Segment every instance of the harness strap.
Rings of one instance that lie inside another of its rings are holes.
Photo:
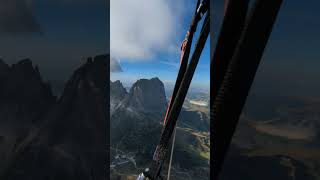
[[[195,50],[192,56],[189,64],[178,91],[175,99],[167,117],[167,122],[161,135],[160,142],[156,149],[152,163],[150,168],[150,172],[146,175],[152,180],[154,180],[160,175],[160,171],[167,154],[170,139],[175,128],[176,122],[183,105],[184,100],[188,91],[194,73],[200,57],[202,51],[205,45],[205,43],[209,35],[210,29],[209,18],[209,14],[208,12],[203,25],[202,31],[198,40],[195,47]]]

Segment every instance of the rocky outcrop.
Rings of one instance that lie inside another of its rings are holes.
[[[120,103],[128,94],[126,90],[123,86],[121,82],[118,80],[114,82],[110,81],[110,114],[112,114],[116,108]]]
[[[39,70],[37,66],[33,67],[31,60],[26,59],[12,65],[11,67],[4,63],[0,61],[0,84],[1,82],[0,91],[0,104],[22,104],[27,104],[33,106],[37,109],[48,102],[56,101],[53,95],[49,84],[44,82],[41,77]]]
[[[112,96],[109,96],[113,99],[116,99],[121,100],[128,94],[126,90],[123,86],[121,82],[118,80],[114,82],[111,82],[110,80],[110,94],[112,94]]]
[[[108,141],[106,133],[108,128],[106,105],[108,100],[106,93],[108,80],[107,71],[108,69],[107,60],[110,56],[104,55],[94,57],[94,59],[88,57],[88,61],[76,70],[68,82],[61,96],[54,106],[50,108],[37,126],[32,129],[20,143],[18,143],[14,149],[14,154],[11,158],[9,163],[5,166],[1,179],[10,179],[14,180],[23,179],[37,180],[50,179],[68,180],[73,179],[83,180],[94,179],[105,179],[106,173],[105,163],[108,157]],[[26,66],[28,64],[22,63]]]
[[[133,107],[139,111],[150,112],[159,112],[164,113],[166,109],[167,103],[167,102],[165,94],[164,84],[157,78],[153,78],[149,80],[147,79],[141,79],[134,83],[130,90],[130,91],[126,100],[126,104],[132,107]]]
[[[1,139],[0,146],[0,174],[3,168],[13,155],[16,145],[20,143],[23,138],[36,126],[41,123],[46,112],[55,104],[56,100],[51,91],[50,85],[42,80],[40,74],[39,70],[36,66],[34,67],[30,59],[26,59],[10,66],[3,62],[5,61],[0,60],[0,135]]]
[[[166,103],[163,83],[158,78],[154,78],[149,80],[145,79],[139,80],[135,83],[133,85],[128,93],[123,86],[120,81],[110,82],[110,103],[111,107],[110,114],[110,126],[111,144],[120,144],[130,149],[137,149],[144,148],[141,150],[152,154],[154,143],[156,143],[160,134],[161,127],[159,123],[164,113]],[[153,140],[145,139],[149,134],[155,134],[155,136],[147,137]],[[142,142],[149,142],[142,147],[141,147]],[[126,138],[122,137],[126,136]]]

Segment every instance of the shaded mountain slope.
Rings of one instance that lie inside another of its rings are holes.
[[[43,122],[43,118],[47,111],[55,104],[56,100],[51,91],[49,84],[44,82],[41,77],[38,68],[33,66],[31,60],[26,59],[10,66],[0,60],[0,138],[1,136],[0,145],[0,174],[13,155],[16,147],[29,132],[33,127]]]
[[[97,56],[93,59],[89,58],[88,61],[77,70],[75,72],[67,83],[62,95],[54,107],[47,111],[42,123],[35,127],[29,134],[15,149],[15,155],[7,166],[5,171],[1,179],[28,179],[32,180],[53,179],[65,180],[76,179],[82,180],[95,179],[105,179],[106,175],[105,163],[107,160],[107,135],[104,133],[107,132],[107,117],[106,106],[107,100],[106,91],[108,79],[107,74],[108,67],[107,62],[108,56]]]
[[[110,113],[111,115],[120,103],[127,95],[128,94],[126,90],[123,86],[121,82],[119,80],[112,83],[110,79],[110,94],[113,94],[110,97]]]

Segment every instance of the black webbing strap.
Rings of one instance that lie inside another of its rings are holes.
[[[154,158],[152,162],[150,169],[146,174],[149,179],[154,180],[160,176],[160,172],[168,150],[169,142],[171,138],[173,132],[180,112],[182,108],[187,92],[191,83],[192,78],[199,60],[201,54],[204,47],[210,31],[209,13],[206,13],[206,17],[198,40],[195,46],[195,49],[185,73],[175,99],[173,103],[172,107],[167,117],[167,122],[161,135],[160,142],[156,149]]]
[[[214,52],[213,59],[210,64],[210,105],[212,106],[222,82],[226,71],[233,54],[239,41],[243,28],[247,14],[249,0],[227,0],[226,3],[226,9],[222,25],[217,42],[217,44]]]
[[[198,18],[197,11],[199,7],[200,3],[200,0],[197,1],[197,6],[196,6],[194,15],[189,29],[181,46],[180,69],[179,67],[179,69],[178,74],[174,88],[167,110],[166,114],[164,118],[164,125],[167,121],[167,117],[170,112],[170,110],[174,101],[175,101],[176,95],[181,84],[181,82],[186,71],[192,43],[194,34],[196,30],[200,18]]]
[[[211,126],[213,126],[213,131],[211,132],[213,149],[211,151],[211,167],[213,170],[213,179],[216,180],[220,172],[225,156],[230,144],[241,113],[258,67],[271,32],[282,2],[282,0],[257,0],[247,20],[240,40],[229,64],[221,86],[215,99],[211,113]]]

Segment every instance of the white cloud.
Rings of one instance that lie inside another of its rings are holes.
[[[175,46],[180,45],[177,42],[177,33],[179,32],[181,25],[181,17],[185,11],[186,5],[182,0],[128,0],[110,0],[110,24],[111,32],[110,30],[111,55],[121,59],[134,61],[141,60],[146,60],[152,57],[159,52],[165,52],[170,53]]]
[[[169,61],[158,61],[162,64],[164,64],[172,67],[177,69],[181,66],[179,65],[181,64],[173,62]]]
[[[111,73],[116,72],[123,72],[122,68],[121,68],[119,60],[115,59],[117,58],[111,57],[110,60],[110,71]]]

